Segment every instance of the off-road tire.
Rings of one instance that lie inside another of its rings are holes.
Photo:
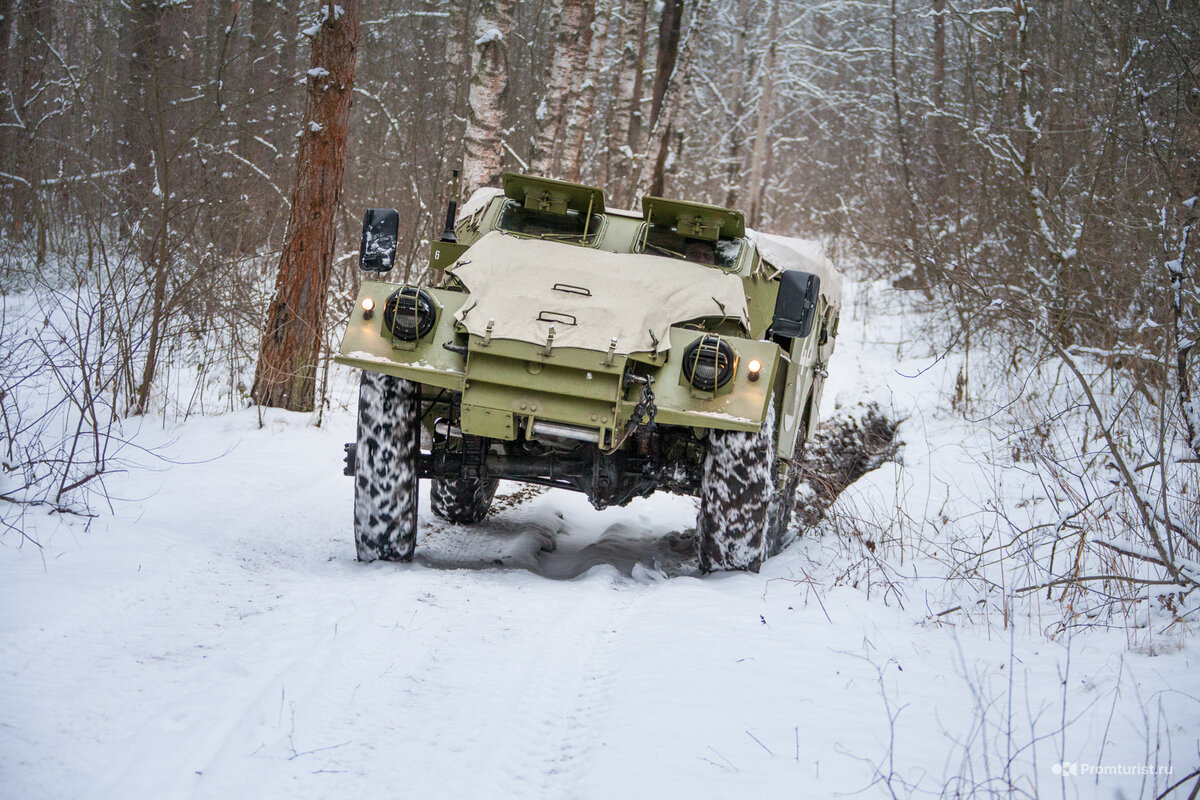
[[[498,485],[498,479],[461,478],[432,478],[430,491],[431,509],[434,514],[450,523],[461,524],[474,524],[482,521],[486,518]]]
[[[775,411],[772,403],[759,431],[710,431],[707,452],[703,463],[697,528],[700,568],[703,573],[721,570],[745,570],[757,572],[766,554],[766,541],[774,491],[775,463]]]
[[[419,450],[420,387],[411,381],[364,370],[360,383],[355,470],[354,529],[358,561],[410,561],[414,554],[417,526],[418,484],[417,462]]]
[[[786,475],[781,477],[779,473],[783,467],[783,462],[777,462],[775,480],[776,491],[772,498],[767,531],[766,558],[778,555],[789,542],[788,531],[793,515],[796,494],[801,474],[800,463],[803,459],[802,450],[802,443],[797,443],[797,452],[791,463]]]

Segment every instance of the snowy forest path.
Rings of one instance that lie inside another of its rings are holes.
[[[587,757],[593,748],[604,746],[604,721],[613,701],[613,678],[619,656],[616,645],[628,619],[642,603],[640,594],[624,590],[613,604],[611,594],[590,593],[586,601],[557,614],[538,646],[529,649],[523,657],[527,662],[521,670],[522,689],[514,694],[515,711],[507,717],[507,736],[488,766],[489,782],[499,788],[499,796],[514,797],[578,796],[586,783]]]

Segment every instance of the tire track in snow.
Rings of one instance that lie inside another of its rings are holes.
[[[616,601],[609,592],[594,593],[549,624],[542,624],[544,636],[526,653],[526,687],[519,695],[518,713],[509,720],[504,733],[504,744],[491,761],[485,786],[494,787],[498,797],[578,797],[593,761],[587,757],[595,747],[603,747],[604,723],[612,704],[616,645],[624,629],[624,623],[643,602],[642,586],[618,584],[609,590],[620,594]]]

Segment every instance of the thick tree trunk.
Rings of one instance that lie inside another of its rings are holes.
[[[673,120],[678,111],[690,78],[690,72],[697,46],[701,24],[707,4],[706,0],[698,0],[693,8],[687,34],[674,65],[659,107],[659,112],[651,127],[636,190],[638,196],[663,191],[666,156]]]
[[[684,5],[683,0],[665,0],[659,23],[659,33],[655,77],[652,89],[652,95],[649,119],[649,128],[653,130],[660,116],[664,100],[677,62],[681,27]]]
[[[728,208],[736,207],[740,191],[742,164],[742,151],[745,137],[741,130],[742,120],[745,114],[746,88],[746,47],[747,31],[750,26],[749,14],[751,5],[750,0],[738,0],[733,34],[734,38],[733,68],[731,76],[732,108],[728,124],[728,140],[729,146],[724,205]]]
[[[9,52],[11,37],[14,0],[0,0],[0,86],[10,87],[8,68],[9,64]]]
[[[624,43],[614,91],[614,117],[609,144],[611,169],[606,180],[606,187],[617,205],[625,206],[631,202],[632,188],[629,184],[634,174],[634,159],[641,151],[635,130],[639,115],[642,66],[645,54],[645,36],[648,13],[648,0],[626,0],[621,36]]]
[[[498,184],[501,171],[502,130],[504,121],[504,100],[508,89],[507,48],[506,38],[512,30],[515,0],[482,0],[476,24],[473,46],[472,73],[468,97],[468,118],[464,142],[464,158],[462,178],[464,196],[468,196],[478,188]]]
[[[566,116],[573,107],[585,71],[592,38],[591,22],[595,12],[595,0],[564,0],[555,38],[555,48],[547,90],[536,114],[536,129],[529,169],[536,174],[561,178],[561,166],[566,147],[564,132]]]
[[[8,102],[12,84],[9,69],[14,0],[0,0],[0,102]],[[12,163],[15,149],[9,144],[11,134],[8,126],[0,126],[0,172],[14,174]],[[0,198],[0,214],[7,210],[5,199]]]
[[[120,163],[124,170],[121,174],[122,202],[121,228],[123,236],[142,222],[143,241],[138,244],[144,264],[151,264],[153,257],[153,246],[145,232],[152,225],[148,222],[154,182],[153,159],[148,155],[156,150],[154,126],[147,121],[154,118],[154,96],[157,90],[156,72],[162,56],[162,18],[165,11],[161,2],[143,2],[130,5],[124,13],[121,35],[121,51],[127,55],[119,147]]]
[[[17,131],[11,140],[14,146],[9,149],[12,159],[11,172],[19,178],[14,183],[12,195],[12,232],[14,240],[21,241],[27,233],[25,228],[32,218],[38,216],[36,186],[40,176],[39,162],[32,155],[38,138],[38,129],[50,88],[40,85],[49,79],[46,73],[52,28],[51,0],[25,0],[17,12],[17,33],[20,67],[12,94],[12,104],[19,118]],[[39,264],[43,254],[39,247]]]
[[[611,16],[610,0],[596,0],[594,20],[591,27],[592,35],[591,50],[588,56],[586,69],[574,103],[567,127],[566,141],[569,149],[562,172],[570,181],[579,182],[582,177],[586,134],[594,115],[599,78],[603,62]]]
[[[320,23],[312,44],[312,55],[306,95],[304,125],[300,135],[287,236],[280,261],[274,298],[269,309],[252,394],[259,404],[307,412],[314,408],[315,382],[336,233],[335,217],[341,195],[346,151],[347,125],[355,75],[361,7],[360,0],[341,0],[338,4],[323,2],[318,9]]]
[[[449,98],[449,109],[454,118],[460,118],[463,113],[463,107],[466,97],[466,83],[463,79],[470,67],[470,59],[468,52],[472,28],[470,16],[470,0],[447,0],[444,6],[447,15],[441,28],[441,35],[445,40],[445,50],[446,72],[441,82],[445,96]],[[452,158],[451,163],[459,163],[459,158]]]
[[[752,155],[750,181],[748,197],[747,223],[754,228],[761,223],[763,199],[765,192],[767,162],[769,154],[768,130],[773,110],[775,75],[777,60],[776,40],[771,33],[779,27],[779,0],[773,1],[767,35],[772,35],[763,65],[760,98],[757,116],[755,137]]]
[[[652,141],[649,146],[656,149],[655,159],[644,162],[643,169],[648,166],[651,170],[651,178],[643,193],[655,195],[664,194],[665,170],[672,131],[670,121],[660,127],[658,125],[666,95],[676,68],[679,48],[679,39],[684,7],[683,0],[665,0],[659,23],[659,33],[656,57],[656,68],[652,91],[649,125],[650,135],[661,137],[661,144],[657,146]]]

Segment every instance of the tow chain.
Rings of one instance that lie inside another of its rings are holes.
[[[627,423],[620,440],[604,453],[611,454],[617,451],[634,431],[653,422],[657,409],[655,402],[655,396],[652,388],[654,380],[650,375],[643,378],[631,375],[630,378],[642,382],[642,388],[639,401],[635,406]]]

